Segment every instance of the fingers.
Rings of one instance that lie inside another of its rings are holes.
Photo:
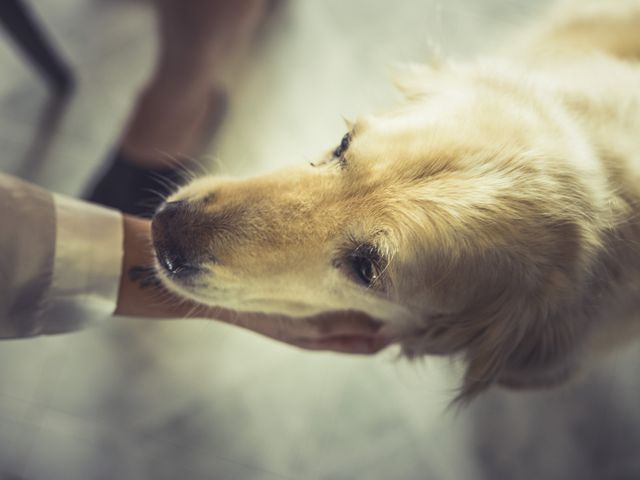
[[[340,336],[373,335],[381,329],[382,323],[360,312],[352,311],[337,311],[324,313],[308,318],[298,322],[299,328],[303,330],[307,333],[319,336]]]
[[[219,309],[215,309],[211,316],[232,324],[242,327],[283,342],[309,350],[321,350],[355,354],[373,354],[388,346],[392,341],[390,337],[381,334],[382,323],[361,312],[351,311],[334,311],[303,318],[297,318],[257,313],[242,313]]]
[[[344,336],[371,336],[376,335],[382,324],[359,312],[343,311],[345,312],[329,312],[311,317],[295,318],[282,316],[262,315],[258,316],[252,315],[240,315],[238,322],[242,326],[278,337],[301,338],[320,338]]]
[[[344,336],[375,335],[383,325],[378,321],[360,312],[352,311],[332,311],[308,317],[297,318],[278,315],[271,315],[256,313],[241,313],[220,309],[210,310],[209,316],[220,320],[267,334],[286,337],[308,337],[319,338],[335,336]]]
[[[303,338],[286,340],[289,344],[308,350],[332,351],[341,353],[354,354],[370,355],[378,352],[385,348],[389,345],[389,341],[385,339],[360,337],[335,337],[324,339],[313,339]]]

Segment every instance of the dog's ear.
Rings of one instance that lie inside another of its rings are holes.
[[[507,359],[497,380],[499,384],[505,387],[514,389],[537,388],[548,388],[562,383],[575,373],[579,366],[576,360],[581,357],[577,353],[582,347],[581,336],[574,326],[570,314],[556,316],[554,319],[546,318],[544,322],[534,323],[527,331],[516,348]]]
[[[579,347],[578,335],[569,316],[546,305],[540,309],[524,303],[518,306],[502,308],[494,315],[480,320],[481,329],[466,349],[467,369],[461,390],[454,402],[459,403],[467,403],[490,385],[497,384],[512,388],[540,388],[555,385],[565,380],[575,368],[572,360],[578,357],[574,354]]]
[[[501,308],[491,308],[471,314],[476,318],[467,318],[466,323],[475,325],[475,331],[465,349],[465,360],[467,365],[462,386],[454,401],[457,404],[466,404],[491,385],[497,382],[524,336],[524,326],[528,321],[528,315],[521,306],[510,306],[502,305]]]

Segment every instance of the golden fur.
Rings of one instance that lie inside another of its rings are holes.
[[[389,113],[358,118],[341,150],[326,153],[313,164],[247,180],[204,177],[178,190],[168,201],[181,201],[181,214],[170,217],[170,228],[153,228],[157,247],[168,234],[198,271],[187,278],[175,278],[159,269],[168,288],[198,301],[236,309],[302,315],[337,309],[361,310],[385,322],[398,337],[407,355],[459,354],[468,364],[460,398],[467,399],[494,383],[517,387],[549,386],[566,380],[597,353],[631,337],[640,325],[640,222],[637,218],[640,182],[640,0],[580,1],[556,8],[543,23],[526,33],[514,47],[497,57],[459,64],[438,60],[411,69],[399,83],[408,101]]]

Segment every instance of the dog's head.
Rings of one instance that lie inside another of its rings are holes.
[[[392,325],[409,355],[463,353],[469,364],[463,394],[469,396],[492,382],[524,384],[550,380],[541,371],[559,377],[566,367],[566,355],[575,347],[576,329],[565,313],[582,299],[594,250],[598,247],[598,234],[590,217],[600,194],[578,171],[577,160],[583,171],[596,168],[580,139],[560,111],[543,94],[511,75],[484,68],[450,72],[447,78],[413,83],[410,102],[389,113],[359,119],[338,143],[311,164],[256,178],[239,180],[211,177],[199,178],[174,193],[153,219],[153,238],[161,277],[170,289],[197,301],[239,310],[268,312],[302,316],[328,310],[361,310]],[[530,371],[532,381],[523,380]]]

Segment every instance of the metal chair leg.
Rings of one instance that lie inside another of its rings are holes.
[[[57,93],[62,95],[68,93],[73,87],[75,82],[72,72],[66,64],[54,50],[46,35],[29,9],[21,0],[0,0],[0,21],[4,26],[18,46],[22,49],[33,65],[43,74],[50,85]]]

